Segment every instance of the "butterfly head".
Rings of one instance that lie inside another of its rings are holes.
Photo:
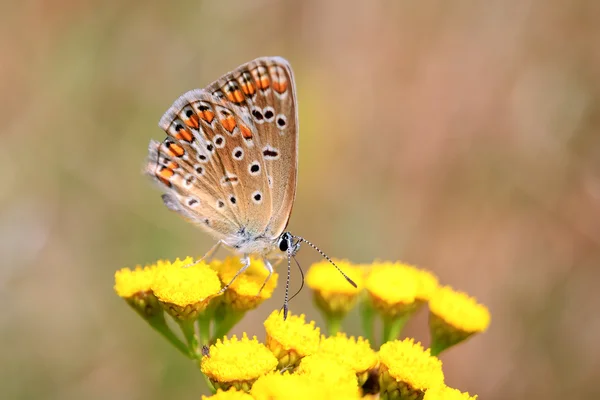
[[[280,251],[287,253],[289,250],[290,256],[295,256],[298,251],[300,247],[300,240],[294,241],[294,236],[289,232],[285,232],[278,238],[278,247]]]

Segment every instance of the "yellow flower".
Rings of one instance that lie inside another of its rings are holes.
[[[337,398],[350,399],[354,398],[359,399],[360,392],[355,372],[348,365],[338,361],[334,355],[317,353],[303,358],[294,374],[307,376],[314,381],[322,382],[324,387],[328,389],[331,398]]]
[[[385,318],[392,319],[406,316],[412,314],[416,309],[418,305],[416,302],[421,282],[420,278],[413,268],[407,268],[402,264],[387,262],[379,262],[374,263],[366,278],[365,286],[371,300],[373,307]]]
[[[361,268],[354,266],[347,261],[340,261],[336,260],[335,262],[340,268],[346,274],[357,284],[358,289],[353,286],[327,261],[320,262],[312,265],[309,270],[306,277],[306,283],[313,291],[315,303],[326,315],[333,316],[344,316],[348,311],[354,307],[363,284],[363,272]]]
[[[405,266],[408,268],[412,268],[416,274],[418,282],[417,287],[417,292],[416,296],[417,300],[423,303],[428,302],[435,293],[437,292],[439,285],[437,276],[430,271],[407,265]]]
[[[157,266],[152,286],[152,290],[167,312],[177,319],[182,320],[191,320],[196,318],[206,307],[211,299],[219,293],[221,286],[216,273],[203,262],[193,265],[193,260],[189,257],[182,261],[178,259],[174,262],[166,262]]]
[[[361,337],[357,339],[353,337],[347,337],[346,334],[339,333],[335,336],[326,338],[322,337],[317,355],[329,355],[350,368],[354,372],[358,379],[358,383],[361,387],[368,378],[370,371],[374,369],[377,365],[378,360],[377,355],[371,348],[369,342]]]
[[[318,349],[320,338],[320,331],[313,321],[307,324],[304,315],[296,316],[289,313],[286,320],[283,320],[283,313],[276,310],[265,320],[264,324],[266,331],[266,345],[273,353],[279,361],[278,368],[288,367],[292,367],[296,366],[302,357],[315,353]]]
[[[227,391],[217,390],[217,393],[211,396],[202,396],[202,400],[253,400],[253,397],[247,393],[243,391],[239,391],[232,387],[232,388]]]
[[[326,400],[334,397],[329,396],[329,388],[325,386],[322,382],[316,381],[307,376],[286,373],[276,373],[267,375],[260,378],[255,382],[251,390],[251,395],[257,400]]]
[[[142,267],[138,266],[133,270],[126,268],[121,269],[115,273],[115,282],[114,289],[118,295],[126,300],[130,306],[140,314],[143,318],[151,318],[158,315],[162,315],[162,309],[151,289],[151,283],[153,283],[156,265]]]
[[[277,365],[277,360],[269,350],[262,344],[257,341],[256,337],[249,339],[244,332],[242,339],[238,339],[235,335],[230,339],[217,340],[215,344],[210,347],[208,354],[202,358],[201,367],[202,372],[208,377],[213,384],[215,388],[226,389],[233,387],[239,390],[249,391],[256,379],[274,370]]]
[[[444,385],[439,386],[431,388],[427,390],[424,396],[423,400],[476,400],[478,396],[470,396],[468,392],[463,393],[456,389],[454,389]]]
[[[478,304],[476,300],[464,293],[458,291],[454,291],[451,287],[447,286],[439,289],[429,302],[429,306],[430,310],[429,319],[430,330],[432,338],[432,352],[437,355],[442,351],[466,339],[472,335],[486,330],[490,323],[490,314],[488,309],[484,305]]]
[[[262,290],[260,290],[268,275],[268,272],[264,265],[263,261],[256,259],[251,259],[251,265],[245,272],[239,275],[228,289],[224,293],[224,303],[235,310],[244,312],[255,308],[265,300],[271,297],[278,280],[278,274],[274,272]],[[209,266],[217,272],[221,282],[225,285],[229,283],[242,266],[239,258],[233,257],[229,257],[222,261],[212,261]]]
[[[420,343],[415,343],[413,339],[406,339],[402,341],[392,341],[383,344],[379,352],[380,370],[379,381],[382,399],[406,399],[421,398],[426,390],[444,384],[444,379],[441,362],[437,357],[430,355],[429,349],[424,350]]]
[[[156,269],[156,265],[152,265],[143,267],[137,265],[134,270],[127,268],[123,268],[115,273],[115,283],[114,288],[118,295],[123,298],[128,298],[133,296],[138,293],[151,291],[151,285],[154,279],[154,274]]]

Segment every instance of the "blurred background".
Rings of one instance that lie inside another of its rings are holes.
[[[491,329],[442,355],[447,384],[486,398],[591,399],[600,396],[600,294],[600,26],[600,2],[546,0],[470,2],[343,1],[165,2],[103,1],[3,1],[0,12],[0,114],[2,118],[0,157],[0,276],[0,386],[6,399],[197,399],[207,390],[198,370],[155,333],[113,292],[113,273],[122,267],[206,252],[213,240],[165,208],[156,189],[141,173],[149,140],[166,136],[156,125],[161,115],[183,91],[203,87],[240,64],[265,54],[287,57],[295,70],[300,112],[300,167],[297,197],[289,229],[313,241],[331,256],[366,263],[376,258],[401,260],[433,270],[443,282],[473,295],[492,310]],[[264,337],[263,319],[283,302],[281,283],[272,300],[247,315],[235,330]],[[322,325],[307,289],[290,306]],[[409,324],[405,333],[428,344],[427,320],[425,311]],[[305,268],[320,258],[306,247],[299,257]],[[360,334],[356,312],[345,322],[348,333]]]

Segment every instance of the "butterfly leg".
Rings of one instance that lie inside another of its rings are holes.
[[[216,244],[212,246],[198,262],[202,261],[209,262],[211,261],[214,255],[222,245],[222,241],[220,239]]]
[[[246,270],[250,265],[250,259],[247,254],[241,259],[242,265],[242,266],[234,276],[229,283],[224,286],[220,291],[219,294],[221,294],[229,288],[238,276]]]
[[[258,297],[262,291],[267,283],[270,279],[274,270],[272,265],[271,264],[266,258],[263,258],[263,260],[265,267],[268,271],[269,272],[267,277],[264,281],[260,289],[257,294]]]
[[[214,254],[219,248],[223,241],[219,240],[216,244],[211,247],[208,251],[202,258],[198,259],[192,263],[183,266],[183,268],[188,268],[197,264],[203,261],[209,262]]]

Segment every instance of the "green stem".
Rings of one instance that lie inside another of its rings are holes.
[[[373,333],[375,312],[369,300],[364,299],[360,304],[361,323],[364,337],[368,339],[372,346],[375,348],[375,338]]]
[[[337,315],[327,315],[326,317],[327,329],[328,336],[333,336],[337,334],[337,333],[341,331],[341,323],[343,319],[343,316]]]
[[[184,320],[182,321],[178,321],[183,334],[187,342],[190,355],[194,358],[199,358],[200,353],[199,350],[199,345],[197,336],[195,330],[194,320]]]
[[[200,345],[210,345],[210,338],[211,318],[206,318],[202,316],[198,318],[198,325],[200,340]]]
[[[437,356],[447,348],[448,347],[443,346],[443,344],[439,342],[434,340],[435,341],[432,341],[430,349],[430,354],[433,356]]]
[[[384,318],[383,325],[383,343],[397,339],[411,315],[405,315],[400,317],[392,318]]]
[[[163,315],[161,314],[160,316],[156,316],[146,320],[153,329],[154,329],[166,339],[177,349],[188,358],[193,358],[188,348],[174,333],[167,325]]]

